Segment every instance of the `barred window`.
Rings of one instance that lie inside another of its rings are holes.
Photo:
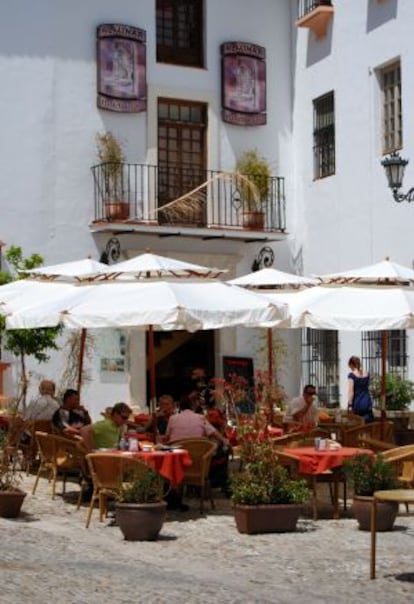
[[[383,102],[383,153],[385,154],[397,149],[402,148],[403,141],[402,128],[402,113],[401,90],[401,68],[399,61],[381,70],[381,78]]]
[[[203,0],[157,0],[156,7],[157,61],[162,62],[188,66],[203,67]]]
[[[314,117],[314,179],[320,179],[335,173],[335,137],[334,92],[331,92],[313,101]]]
[[[386,372],[399,375],[405,379],[407,374],[408,355],[407,354],[407,336],[405,330],[392,330],[385,333],[374,331],[362,332],[361,338],[362,350],[362,365],[369,372],[371,376],[381,375],[382,353],[384,341],[384,334],[386,339],[385,343],[386,347]]]
[[[328,330],[302,329],[302,373],[304,385],[310,383],[316,386],[318,393],[319,402],[321,406],[335,407],[339,405],[339,372],[338,335],[338,331]]]

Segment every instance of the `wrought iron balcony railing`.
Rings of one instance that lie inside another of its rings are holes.
[[[156,225],[178,225],[196,228],[209,228],[236,229],[247,228],[264,231],[284,231],[286,227],[284,177],[271,177],[267,179],[267,187],[260,184],[261,194],[249,194],[242,176],[236,174],[201,170],[128,163],[118,164],[104,163],[92,167],[94,182],[95,210],[95,221],[109,221],[113,222],[126,221],[130,223]]]
[[[315,10],[321,6],[332,6],[332,0],[299,0],[298,7],[298,20]]]

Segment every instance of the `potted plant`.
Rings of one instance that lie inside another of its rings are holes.
[[[294,531],[304,503],[310,494],[305,480],[291,478],[287,469],[283,467],[277,453],[270,442],[266,440],[261,442],[245,439],[241,439],[240,452],[242,463],[242,470],[233,476],[231,482],[231,495],[237,529],[241,533],[253,534],[258,533]]]
[[[108,220],[126,220],[129,216],[129,203],[125,201],[124,194],[123,164],[125,160],[124,152],[121,145],[114,135],[109,132],[97,134],[96,139],[98,157],[102,165],[103,175],[102,181],[103,183],[103,199],[105,207],[105,213]]]
[[[244,177],[239,184],[244,211],[243,213],[244,227],[250,229],[261,230],[264,226],[264,216],[263,205],[267,202],[271,172],[268,162],[258,153],[257,149],[251,149],[244,152],[238,160],[236,164],[236,172]]]
[[[7,433],[1,431],[0,436],[1,440],[0,449],[0,516],[6,518],[15,518],[19,515],[26,493],[19,488],[21,481],[21,474],[10,461],[9,456],[8,438]]]
[[[380,490],[386,490],[398,488],[398,482],[394,466],[390,463],[387,463],[380,455],[374,456],[367,454],[359,454],[346,461],[344,466],[346,474],[352,483],[354,492],[352,509],[360,530],[370,530],[370,525],[372,498],[374,492]],[[377,507],[377,531],[387,531],[392,530],[398,510],[398,503],[392,502],[378,502]]]
[[[140,463],[127,477],[121,488],[116,504],[116,518],[125,539],[133,541],[154,540],[156,539],[164,523],[166,512],[166,503],[163,499],[163,483],[159,474],[144,464]]]
[[[400,375],[388,373],[385,377],[385,407],[388,417],[393,420],[395,429],[400,430],[405,430],[408,428],[409,416],[408,412],[412,401],[414,398],[414,382],[403,378]],[[371,382],[371,392],[378,408],[381,405],[382,380],[381,376],[375,376]]]

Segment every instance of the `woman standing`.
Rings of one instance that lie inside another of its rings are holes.
[[[351,356],[349,360],[348,365],[351,371],[348,375],[348,408],[354,413],[364,418],[366,423],[374,421],[374,418],[372,409],[373,405],[369,390],[369,374],[362,370],[360,358],[356,356]]]

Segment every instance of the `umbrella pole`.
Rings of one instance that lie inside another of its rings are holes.
[[[268,371],[269,377],[268,375],[269,385],[271,386],[273,382],[273,337],[272,328],[268,328],[267,333],[267,341],[268,363]]]
[[[382,331],[381,361],[381,430],[381,434],[380,438],[383,439],[384,433],[384,422],[386,419],[386,382],[387,360],[387,346],[388,342],[387,335],[387,331]]]
[[[268,394],[269,398],[268,402],[269,422],[270,425],[273,426],[274,415],[272,394],[273,376],[273,333],[272,328],[268,328],[267,333],[267,341],[268,363]]]
[[[81,329],[80,342],[79,357],[78,370],[78,374],[77,389],[80,395],[82,385],[82,381],[83,367],[85,350],[86,340],[86,336],[87,330],[84,328]]]
[[[148,357],[150,382],[149,386],[150,392],[150,412],[153,422],[154,430],[154,434],[155,442],[157,439],[157,433],[156,410],[156,385],[155,364],[154,341],[154,334],[153,327],[154,326],[150,325],[148,331]]]

